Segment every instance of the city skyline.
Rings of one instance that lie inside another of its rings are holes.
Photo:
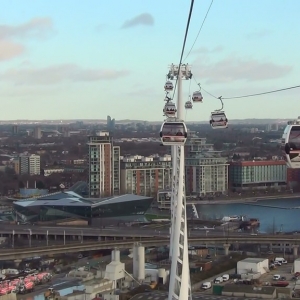
[[[2,109],[0,115],[0,120],[32,119],[105,119],[108,114],[117,119],[127,119],[157,121],[162,120],[165,76],[171,63],[178,64],[186,25],[189,2],[175,4],[169,0],[158,5],[148,0],[119,2],[115,0],[103,3],[93,0],[86,2],[72,2],[68,0],[55,6],[45,1],[34,2],[29,5],[20,0],[2,3],[5,14],[0,21],[0,68]],[[239,3],[233,0],[223,1],[215,0],[192,51],[184,62],[192,65],[192,72],[196,80],[207,91],[216,96],[230,97],[257,93],[299,85],[300,64],[296,58],[300,45],[294,41],[300,30],[296,25],[300,3],[293,1],[266,0],[262,3],[256,0]],[[224,100],[225,109],[228,119],[265,118],[296,118],[299,113],[292,111],[297,105],[298,89],[251,98]],[[211,1],[206,0],[201,2],[195,2],[184,57],[189,53]],[[220,102],[203,91],[204,104],[194,104],[194,109],[186,114],[186,122],[208,120],[210,112],[220,107]],[[197,89],[196,81],[184,82],[184,101],[188,101],[188,95]]]

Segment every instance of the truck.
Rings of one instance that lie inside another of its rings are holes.
[[[281,264],[285,264],[288,262],[282,257],[276,257],[274,260],[274,262],[280,262]]]

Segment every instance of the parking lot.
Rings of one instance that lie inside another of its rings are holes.
[[[293,280],[294,273],[292,273],[293,263],[288,263],[290,264],[282,264],[281,266],[277,266],[276,269],[270,270],[270,272],[262,275],[259,279],[259,280],[262,284],[263,285],[270,285],[274,282],[273,277],[276,274],[280,275],[281,277],[285,277],[285,280],[281,280],[289,282],[289,288],[294,289],[296,281]],[[235,270],[233,269],[215,276],[211,278],[208,278],[201,283],[206,282],[208,281],[212,283],[212,286],[214,284],[214,280],[218,277],[223,275],[224,274],[234,274]],[[212,295],[212,288],[210,288],[210,289],[202,291],[201,290],[201,289],[197,291],[204,295]],[[233,279],[230,279],[230,280],[217,285],[223,285],[235,283]]]
[[[265,285],[274,282],[273,277],[276,274],[281,275],[279,276],[284,277],[287,279],[283,280],[289,282],[289,286],[287,287],[294,288],[295,284],[295,282],[292,278],[294,275],[294,273],[292,273],[293,265],[292,263],[287,263],[289,264],[282,264],[281,266],[277,266],[276,269],[272,270],[269,271],[271,272],[262,275],[259,280]]]

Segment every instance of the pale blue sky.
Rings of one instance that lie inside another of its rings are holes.
[[[0,31],[0,93],[1,103],[0,120],[19,119],[105,119],[108,114],[117,119],[162,120],[165,76],[171,63],[178,64],[190,5],[190,1],[168,0],[161,1],[149,0],[63,0],[9,0],[1,0]],[[266,91],[300,84],[300,41],[299,0],[215,0],[193,50],[185,62],[191,64],[193,73],[204,89],[217,96],[229,97]],[[300,89],[258,97],[224,101],[228,119],[259,118],[291,118],[300,115],[299,102]],[[187,54],[196,37],[211,0],[196,0],[194,6],[186,48]],[[207,120],[211,111],[220,107],[219,101],[204,93],[204,103],[195,105],[193,110],[186,114],[187,121]],[[184,81],[184,101],[188,100],[189,82]],[[190,92],[198,88],[192,79]]]

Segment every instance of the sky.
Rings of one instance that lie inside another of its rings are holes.
[[[0,120],[91,119],[106,119],[107,114],[118,120],[125,119],[155,121],[163,120],[162,112],[165,97],[164,86],[170,63],[179,63],[190,5],[190,1],[168,0],[161,1],[147,0],[84,0],[52,0],[0,0],[1,7],[0,24],[0,97],[1,101]],[[194,104],[193,110],[184,113],[187,122],[208,120],[211,112],[222,107],[220,101],[210,96],[204,90],[218,97],[231,97],[263,92],[300,85],[300,26],[299,22],[300,0],[214,0],[209,13],[200,33],[200,27],[212,0],[195,0],[186,45],[183,63],[191,64],[193,80],[183,82],[183,102],[187,101],[192,93],[201,85],[204,102]],[[229,119],[262,118],[295,118],[300,115],[299,102],[300,88],[288,91],[249,98],[224,100],[224,109]]]

